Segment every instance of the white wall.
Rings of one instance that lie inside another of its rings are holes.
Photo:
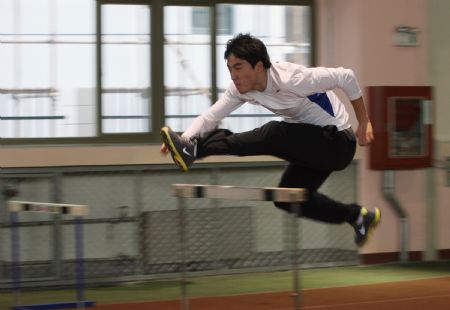
[[[449,74],[450,70],[450,39],[448,29],[450,29],[450,1],[444,0],[428,0],[430,37],[429,40],[430,45],[429,68],[431,82],[434,86],[435,118],[435,140],[437,144],[436,157],[439,161],[439,165],[442,167],[446,157],[450,157],[450,124],[449,120],[450,114],[450,78]],[[447,183],[448,174],[446,169],[437,169],[435,175],[437,208],[436,217],[437,247],[443,249],[450,249],[450,227],[449,223],[450,217],[449,199],[450,195],[450,187]]]
[[[448,38],[450,2],[443,0],[428,1],[424,0],[319,0],[318,4],[319,14],[319,61],[321,65],[344,66],[352,68],[358,76],[362,87],[378,85],[434,85],[435,123],[435,142],[438,148],[436,158],[441,161],[444,156],[449,156],[450,125],[447,120],[450,113],[450,107],[447,103],[450,96],[448,72],[450,68],[449,53],[450,42]],[[396,193],[400,202],[410,216],[410,239],[409,250],[414,251],[425,251],[437,237],[437,249],[448,249],[450,245],[448,222],[450,214],[446,207],[449,195],[449,189],[443,181],[445,172],[441,169],[420,170],[396,172]],[[360,203],[369,207],[381,207],[383,214],[383,220],[372,241],[363,249],[363,253],[395,252],[399,250],[399,225],[394,213],[383,199],[382,190],[382,173],[367,169],[367,149],[361,150],[357,153],[361,161],[359,176],[359,191]],[[419,28],[418,45],[414,47],[399,47],[393,44],[394,28],[400,25],[405,25]],[[432,191],[426,184],[431,181],[436,183]],[[436,229],[430,226],[435,226],[434,219],[438,219]],[[352,121],[356,124],[354,116]]]

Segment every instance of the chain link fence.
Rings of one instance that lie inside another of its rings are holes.
[[[84,256],[86,283],[95,284],[178,277],[180,265],[180,239],[178,234],[179,222],[176,198],[172,196],[171,183],[220,184],[241,186],[264,187],[276,186],[284,168],[284,163],[271,163],[260,166],[200,166],[187,174],[166,166],[65,168],[26,170],[3,171],[0,180],[3,191],[0,210],[0,288],[7,289],[11,286],[11,227],[5,202],[13,195],[15,200],[85,204],[90,207],[89,215],[84,219]],[[274,207],[271,202],[260,202],[197,199],[188,201],[185,209],[187,262],[187,270],[192,273],[215,275],[242,272],[281,270],[289,269],[288,223],[290,216]],[[73,235],[74,221],[63,216],[27,212],[19,215],[20,263],[24,287],[49,286],[71,283],[75,276],[75,247]],[[353,232],[349,225],[330,225],[301,219],[299,235],[300,262],[303,267],[313,267],[358,264],[357,251],[353,243]],[[322,187],[321,191],[341,201],[350,202],[356,199],[356,166],[352,165],[345,170],[334,173]]]

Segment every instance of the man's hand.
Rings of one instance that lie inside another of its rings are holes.
[[[359,98],[351,101],[353,107],[358,121],[358,127],[356,131],[356,135],[358,142],[359,146],[368,146],[374,139],[374,137],[372,125],[367,115],[364,102],[363,97],[359,97]]]
[[[370,120],[366,121],[360,122],[356,131],[356,135],[358,142],[359,146],[368,146],[374,139],[373,129]]]
[[[162,143],[161,147],[160,148],[160,153],[165,156],[169,153],[169,151],[166,145],[164,144],[166,143]]]

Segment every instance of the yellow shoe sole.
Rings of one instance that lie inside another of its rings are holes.
[[[366,239],[358,246],[360,247],[364,246],[371,238],[373,233],[373,231],[379,224],[381,220],[381,212],[379,208],[375,208],[374,213],[375,211],[375,218],[371,225],[369,226]]]
[[[163,127],[161,130],[161,135],[164,142],[166,146],[169,150],[175,163],[185,172],[186,172],[190,169],[189,168],[184,161],[181,156],[176,149],[176,148],[170,136],[168,127]]]

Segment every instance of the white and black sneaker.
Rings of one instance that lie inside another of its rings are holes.
[[[358,247],[360,247],[367,243],[371,236],[374,228],[378,225],[381,219],[381,211],[377,208],[374,209],[374,211],[370,211],[363,207],[360,212],[360,214],[356,222],[352,225],[355,231],[355,242]]]
[[[171,127],[166,126],[161,129],[161,135],[164,143],[170,152],[173,160],[182,170],[186,172],[195,160],[196,152],[196,143],[192,141],[185,139],[171,130]]]

